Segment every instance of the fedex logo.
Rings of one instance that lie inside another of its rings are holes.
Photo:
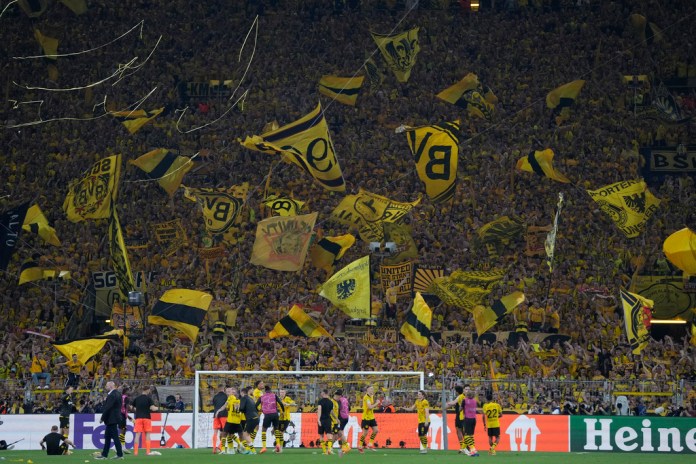
[[[160,448],[160,438],[164,432],[167,448],[172,448],[180,445],[184,448],[191,448],[191,414],[171,414],[165,427],[163,413],[152,413],[152,431],[150,435],[152,448]],[[100,414],[74,414],[72,418],[73,441],[78,449],[102,449],[104,445],[104,435],[105,425],[99,423]],[[126,441],[125,448],[132,448],[134,439],[133,424],[129,420],[127,424]]]

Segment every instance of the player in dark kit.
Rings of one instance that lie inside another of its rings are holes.
[[[127,429],[127,420],[133,421],[132,417],[128,414],[129,406],[129,395],[130,389],[128,386],[124,386],[121,393],[122,401],[121,412],[122,418],[119,424],[119,438],[124,454],[130,454],[130,450],[127,450],[125,444],[125,440]]]
[[[332,450],[333,440],[333,432],[334,428],[332,418],[333,406],[333,402],[329,397],[328,390],[321,390],[321,397],[318,403],[317,415],[318,421],[318,432],[322,450],[322,454],[327,455],[334,454]]]
[[[142,389],[142,394],[134,399],[132,403],[132,407],[135,411],[135,424],[134,429],[135,435],[133,449],[134,447],[134,455],[137,456],[140,445],[140,437],[144,434],[145,447],[147,455],[160,455],[159,451],[151,451],[151,445],[150,434],[152,430],[151,417],[151,412],[157,411],[158,407],[154,403],[150,395],[151,391],[151,387],[147,386]]]
[[[61,398],[61,402],[59,408],[59,421],[61,432],[63,437],[67,439],[69,432],[70,416],[75,408],[73,394],[74,389],[72,386],[68,386],[65,391]]]
[[[249,395],[249,388],[242,388],[241,392],[239,411],[245,415],[244,435],[244,439],[246,442],[246,450],[252,454],[256,454],[256,451],[253,445],[252,433],[258,429],[259,421],[259,417],[256,405],[253,399]]]
[[[219,391],[212,399],[213,409],[216,413],[213,420],[213,437],[212,439],[213,453],[222,452],[224,447],[222,434],[224,433],[224,428],[228,418],[227,408],[223,407],[227,404],[228,395],[223,391]],[[220,437],[220,447],[218,450],[217,443],[218,437]]]
[[[40,443],[41,449],[47,451],[47,455],[70,455],[71,453],[68,448],[70,446],[75,447],[73,443],[61,434],[58,431],[58,426],[53,425],[51,429],[51,432],[44,437]]]

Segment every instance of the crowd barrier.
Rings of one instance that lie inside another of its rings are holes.
[[[600,416],[527,415],[510,415],[501,417],[501,441],[497,451],[528,452],[638,452],[695,454],[696,450],[696,418]],[[198,429],[192,430],[192,413],[157,413],[153,413],[152,448],[160,448],[160,438],[164,432],[167,448],[207,448],[212,446],[212,413],[199,414]],[[50,426],[58,424],[58,415],[13,415],[3,416],[4,423],[0,427],[0,439],[10,443],[16,442],[16,450],[38,450],[40,441],[50,430]],[[417,433],[417,415],[413,413],[375,414],[380,429],[376,441],[380,448],[420,448]],[[99,423],[99,414],[76,414],[71,416],[70,437],[79,449],[101,449],[103,444],[104,425]],[[287,448],[310,447],[317,441],[317,416],[312,413],[292,413],[291,424],[284,436]],[[427,438],[430,450],[444,450],[446,435],[447,449],[453,451],[459,448],[452,414],[447,414],[445,428],[442,415],[432,413],[430,417],[431,427]],[[345,430],[348,441],[355,448],[358,443],[361,414],[352,414]],[[479,415],[475,435],[475,441],[479,449],[488,450],[488,440]],[[125,447],[132,448],[133,440],[132,424],[128,424]],[[272,447],[273,434],[269,432],[267,446]],[[255,445],[261,447],[261,434],[258,433]]]

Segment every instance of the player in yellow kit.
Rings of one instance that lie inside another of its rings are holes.
[[[422,448],[420,452],[422,454],[426,454],[428,448],[427,435],[430,425],[429,414],[430,416],[430,406],[428,401],[425,397],[425,392],[421,389],[417,394],[417,398],[412,407],[408,408],[404,408],[404,410],[411,411],[416,410],[418,415],[418,435]]]
[[[222,448],[221,452],[227,454],[234,454],[233,441],[238,443],[238,449],[243,453],[243,447],[241,446],[240,439],[242,433],[241,420],[242,420],[239,408],[240,401],[237,396],[237,389],[233,387],[227,387],[225,392],[227,395],[227,400],[225,404],[216,411],[214,415],[218,416],[223,410],[227,409],[227,420],[220,436]]]
[[[291,421],[291,414],[296,408],[296,404],[294,400],[287,395],[287,391],[284,389],[279,389],[279,397],[285,407],[280,413],[279,430],[284,434]],[[283,444],[285,443],[281,443],[280,452],[282,452]]]
[[[378,432],[378,428],[374,413],[375,409],[379,408],[380,404],[375,402],[374,397],[374,387],[369,385],[363,398],[363,412],[361,426],[363,433],[360,437],[359,442],[358,451],[363,454],[363,448],[366,448],[375,451],[374,444],[374,440]],[[369,443],[367,440],[368,430],[372,429],[372,432],[369,438]]]
[[[256,386],[253,390],[252,397],[254,403],[257,404],[259,398],[263,395],[265,388],[265,383],[261,380],[256,381]],[[258,424],[250,435],[253,444],[255,440],[258,431]],[[257,411],[261,411],[260,406],[261,405],[257,406]],[[265,439],[262,446],[265,447]]]
[[[486,397],[487,402],[483,405],[483,415],[482,413],[484,431],[488,431],[489,443],[490,447],[489,452],[490,455],[495,455],[496,453],[495,449],[500,441],[500,424],[499,419],[502,415],[502,408],[497,402],[493,401],[493,395],[489,392]]]

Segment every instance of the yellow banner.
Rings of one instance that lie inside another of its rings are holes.
[[[302,269],[318,214],[317,212],[306,215],[287,217],[272,217],[259,222],[250,262],[254,264],[281,271],[297,271]]]
[[[468,73],[463,79],[439,93],[437,97],[447,102],[463,108],[467,110],[469,116],[475,116],[483,119],[490,120],[494,117],[495,104],[499,101],[490,88],[484,86],[480,83],[476,74],[472,73]]]
[[[637,180],[624,181],[605,186],[597,190],[586,190],[593,200],[599,205],[600,209],[610,217],[621,231],[629,238],[634,238],[640,235],[644,229],[647,222],[657,210],[661,201],[652,195],[643,179]]]
[[[413,262],[408,262],[397,265],[380,265],[380,281],[384,295],[386,294],[392,282],[397,289],[397,295],[402,296],[411,294],[413,286]]]
[[[319,92],[324,95],[346,105],[355,106],[358,95],[363,83],[364,76],[348,77],[340,77],[329,75],[324,75],[319,82]]]

